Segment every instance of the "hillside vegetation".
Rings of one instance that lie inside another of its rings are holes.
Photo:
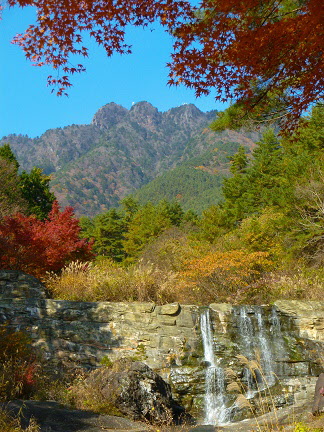
[[[176,201],[180,204],[184,210],[192,210],[199,214],[205,209],[211,205],[220,202],[222,198],[221,188],[222,188],[223,179],[230,175],[229,167],[230,163],[229,159],[238,149],[240,144],[235,142],[219,142],[216,147],[206,151],[198,156],[192,157],[178,166],[157,177],[153,180],[136,191],[133,196],[139,203],[144,204],[149,201],[156,204],[161,200]]]
[[[22,270],[43,278],[54,296],[60,298],[85,300],[179,302],[204,304],[212,302],[257,303],[270,302],[277,298],[322,299],[324,288],[324,205],[324,107],[314,107],[311,117],[305,117],[294,135],[280,139],[272,129],[264,130],[260,140],[252,146],[252,153],[246,146],[231,142],[221,144],[194,156],[190,150],[197,147],[191,139],[186,147],[188,158],[179,166],[158,178],[137,194],[138,198],[128,195],[117,206],[90,218],[76,218],[71,208],[61,211],[48,189],[49,178],[35,167],[30,172],[18,173],[18,163],[8,144],[0,148],[0,172],[11,175],[0,186],[0,200],[7,213],[0,215],[0,267]],[[200,215],[191,210],[194,204],[212,202]],[[186,209],[181,205],[181,193],[194,203]],[[35,204],[41,199],[44,203],[42,213],[34,214]],[[224,177],[221,185],[218,175],[225,172],[229,163],[229,174]],[[12,203],[14,194],[22,200]],[[197,184],[194,176],[189,177],[188,172],[197,174]],[[213,184],[207,174],[218,180]],[[203,181],[207,186],[204,190],[200,185]]]
[[[197,185],[198,191],[171,190],[167,191],[166,198],[179,201],[185,208],[192,208],[191,192],[208,197],[212,193],[211,188],[215,191],[215,196],[220,196],[219,186],[221,176],[228,174],[228,160],[219,172],[208,168],[202,172],[198,172],[196,166],[206,164],[191,159],[201,155],[206,160],[216,147],[221,150],[221,161],[217,162],[217,154],[213,153],[211,164],[218,169],[219,164],[224,165],[224,154],[232,155],[236,148],[231,146],[225,147],[226,143],[239,143],[250,149],[259,137],[259,133],[244,133],[229,131],[218,133],[213,132],[207,127],[215,117],[216,112],[203,113],[193,105],[189,104],[174,108],[162,113],[147,102],[141,102],[132,106],[130,110],[114,103],[109,103],[98,110],[90,125],[73,125],[46,131],[41,137],[33,139],[19,135],[10,135],[1,139],[0,144],[9,143],[23,169],[30,170],[35,165],[43,169],[45,174],[51,175],[51,188],[62,206],[72,205],[77,215],[93,216],[117,206],[120,200],[158,177],[163,179],[163,174],[185,163],[187,177]],[[194,209],[201,212],[211,199],[203,198],[200,204],[195,203]],[[182,171],[171,173],[176,183],[181,181]]]
[[[61,276],[53,275],[47,282],[57,297],[64,298],[95,300],[142,300],[160,302],[180,301],[204,304],[212,302],[257,303],[271,302],[277,298],[314,299],[321,300],[324,292],[324,215],[323,211],[324,195],[324,108],[316,107],[309,118],[305,118],[295,135],[279,139],[271,128],[265,131],[250,156],[241,145],[231,159],[231,176],[224,180],[221,202],[207,208],[200,217],[189,211],[185,212],[178,202],[161,201],[156,204],[149,202],[142,205],[130,197],[123,200],[120,208],[112,209],[91,219],[82,218],[83,236],[94,240],[94,251],[98,254],[92,265],[74,264],[64,269]],[[156,190],[162,190],[164,185],[158,185]]]

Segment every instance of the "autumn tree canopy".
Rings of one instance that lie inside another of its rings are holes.
[[[171,71],[174,75],[173,82],[181,81],[186,85],[195,89],[197,95],[208,94],[213,87],[216,91],[217,99],[238,101],[236,115],[244,116],[248,112],[261,117],[279,118],[288,113],[286,120],[290,122],[296,119],[313,103],[323,97],[324,83],[324,60],[323,51],[324,29],[324,10],[322,0],[202,0],[201,5],[202,12],[176,29],[177,38]]]
[[[114,53],[129,53],[132,47],[125,42],[125,30],[127,25],[144,26],[158,20],[174,37],[174,50],[170,66],[170,83],[176,85],[181,83],[194,89],[197,96],[207,94],[213,89],[217,100],[226,101],[231,100],[238,101],[241,115],[251,112],[257,116],[280,117],[283,112],[288,113],[289,122],[299,117],[306,108],[323,97],[324,79],[324,60],[323,51],[324,29],[324,10],[322,0],[202,0],[198,6],[193,6],[190,1],[174,0],[29,0],[7,0],[10,6],[35,6],[37,10],[37,23],[28,27],[25,33],[15,37],[14,42],[20,45],[28,58],[37,66],[50,65],[59,72],[57,76],[48,78],[48,83],[57,87],[58,95],[65,94],[70,84],[69,75],[86,70],[82,64],[73,65],[73,55],[88,56],[88,50],[84,43],[84,36],[86,32],[104,47],[109,57]]]

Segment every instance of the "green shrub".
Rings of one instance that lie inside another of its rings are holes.
[[[314,427],[316,428],[310,427],[308,426],[303,423],[297,423],[294,428],[293,431],[294,432],[323,432],[323,428],[321,426],[320,428]]]
[[[110,368],[113,366],[113,362],[112,361],[108,356],[105,356],[101,359],[100,364],[103,366]]]

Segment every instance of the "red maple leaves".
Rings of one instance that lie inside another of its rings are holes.
[[[125,42],[125,29],[127,25],[131,25],[144,27],[158,19],[167,27],[174,28],[177,22],[185,16],[191,15],[191,10],[189,2],[180,0],[162,0],[156,1],[130,0],[65,0],[61,1],[35,0],[8,0],[10,6],[18,5],[23,6],[29,5],[37,7],[37,24],[29,26],[25,33],[16,35],[13,42],[21,46],[25,53],[27,58],[31,60],[35,66],[51,65],[54,69],[70,74],[84,71],[86,69],[80,64],[73,66],[71,58],[75,55],[88,57],[88,49],[83,42],[85,32],[95,39],[98,44],[103,46],[108,56],[115,53],[126,54],[131,52],[131,46]],[[58,95],[66,94],[66,89],[71,85],[67,74],[62,78],[60,74],[56,77],[49,77],[48,84],[56,86]]]
[[[176,84],[179,77],[186,86],[194,88],[197,95],[207,94],[214,88],[218,100],[235,100],[244,104],[247,110],[252,110],[257,106],[266,111],[273,98],[280,96],[280,103],[289,113],[287,120],[291,122],[296,119],[314,102],[323,97],[324,83],[324,62],[323,51],[324,29],[324,8],[321,0],[294,0],[290,2],[270,0],[265,1],[255,0],[202,0],[201,7],[204,12],[177,28],[175,49],[170,66],[172,75],[171,83]]]
[[[83,260],[90,260],[93,256],[91,250],[93,245],[84,239],[79,238],[80,227],[79,222],[74,216],[73,210],[70,206],[61,211],[56,200],[47,220],[42,221],[33,216],[25,216],[19,213],[13,216],[4,218],[0,225],[0,268],[21,270],[39,277],[43,275],[48,271],[58,271],[67,263],[76,259]]]
[[[20,45],[30,60],[37,66],[50,65],[59,72],[63,71],[65,76],[49,77],[48,84],[57,87],[57,95],[66,94],[66,89],[70,86],[69,75],[85,70],[82,64],[70,65],[74,54],[88,57],[88,48],[82,43],[85,31],[104,47],[108,56],[117,53],[123,54],[131,52],[131,46],[125,42],[125,30],[127,25],[146,26],[157,19],[175,39],[174,51],[170,65],[170,84],[183,84],[194,89],[197,95],[207,94],[214,88],[216,99],[223,101],[233,99],[243,103],[248,110],[253,110],[256,105],[266,111],[273,97],[279,96],[279,104],[290,112],[289,120],[297,119],[308,106],[323,97],[324,81],[324,62],[323,51],[324,29],[324,10],[322,0],[202,0],[198,8],[188,1],[172,0],[8,0],[9,5],[37,6],[37,24],[29,26],[25,33],[15,37],[14,42]]]

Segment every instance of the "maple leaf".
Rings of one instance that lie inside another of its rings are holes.
[[[124,54],[129,53],[131,47],[124,42],[125,28],[129,25],[145,27],[158,20],[175,39],[172,60],[169,64],[170,72],[169,84],[177,85],[181,84],[194,89],[197,96],[206,95],[213,91],[216,99],[222,101],[237,100],[246,113],[281,117],[283,111],[288,114],[286,124],[293,124],[310,105],[323,98],[324,74],[323,42],[324,38],[324,9],[322,0],[243,0],[202,0],[198,8],[185,0],[148,0],[141,2],[134,0],[103,0],[89,1],[69,0],[69,2],[57,0],[7,0],[10,6],[37,6],[37,24],[28,26],[24,34],[16,35],[13,42],[21,46],[27,58],[34,59],[36,65],[51,64],[54,69],[66,68],[73,53],[88,57],[88,49],[84,46],[79,49],[78,44],[82,41],[81,32],[86,30],[99,44],[103,44],[108,57],[116,53]],[[58,94],[65,94],[70,80],[58,81],[49,80],[50,85],[59,86]],[[68,69],[69,75],[85,71],[83,64]],[[279,105],[278,112],[273,107],[273,97]]]

